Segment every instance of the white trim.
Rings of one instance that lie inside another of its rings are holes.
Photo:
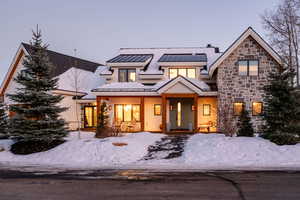
[[[99,96],[161,96],[156,92],[92,92],[94,95]]]
[[[139,79],[144,80],[161,80],[163,78],[164,74],[139,74]]]
[[[76,94],[76,91],[71,91],[60,89],[56,89],[51,91],[53,92],[51,93],[64,95],[77,96],[75,95],[80,96],[84,96],[88,94],[84,92],[77,92]]]
[[[234,51],[244,40],[250,36],[252,36],[271,56],[280,64],[282,64],[282,61],[280,57],[256,32],[250,27],[231,45],[212,65],[211,66],[209,71],[209,75],[211,78],[213,74],[217,67]]]
[[[158,62],[158,65],[163,67],[176,66],[202,66],[207,65],[207,62]]]
[[[28,55],[28,53],[25,48],[24,48],[22,44],[18,47],[18,49],[14,57],[12,62],[11,63],[9,68],[1,84],[0,91],[0,95],[3,91],[3,88],[5,84],[8,80],[7,80],[11,72],[12,71],[16,61],[18,57],[21,52],[22,49],[25,55]]]

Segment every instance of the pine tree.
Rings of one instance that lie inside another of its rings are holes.
[[[107,105],[104,101],[100,106],[100,108],[98,116],[97,128],[96,133],[97,131],[97,136],[99,136],[103,135],[104,132],[109,131],[107,130],[108,124],[108,120],[109,116],[108,115],[108,110]]]
[[[11,120],[10,133],[14,138],[25,141],[48,141],[60,139],[65,136],[67,132],[64,120],[59,117],[60,113],[67,109],[56,105],[64,98],[59,95],[54,95],[50,92],[57,87],[58,78],[51,77],[54,67],[50,62],[46,51],[48,46],[42,45],[41,32],[37,27],[37,32],[33,32],[33,36],[31,44],[33,48],[29,55],[25,57],[23,62],[24,70],[14,79],[20,86],[14,94],[9,94],[8,97],[19,105],[12,105],[10,110],[16,113],[14,117]]]
[[[239,118],[238,128],[237,135],[237,136],[241,136],[252,137],[254,136],[254,131],[252,126],[251,119],[249,116],[249,112],[245,109],[244,108]]]
[[[7,138],[8,136],[8,117],[3,103],[0,103],[0,139],[3,138]]]
[[[263,137],[272,141],[278,144],[293,144],[297,141],[295,136],[300,132],[300,101],[299,94],[296,89],[293,85],[293,80],[295,76],[294,72],[290,70],[286,70],[282,72],[274,72],[270,74],[269,78],[270,84],[264,87],[264,90],[266,94],[265,99],[264,113],[263,117],[266,123],[264,129]]]

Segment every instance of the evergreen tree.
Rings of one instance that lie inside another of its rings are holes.
[[[7,138],[8,136],[8,117],[3,103],[0,103],[0,139],[3,138]]]
[[[241,136],[252,137],[254,136],[254,131],[252,126],[251,119],[249,116],[249,112],[245,109],[244,108],[239,118],[238,128],[237,135],[237,136]]]
[[[55,68],[49,61],[46,50],[47,50],[47,45],[42,45],[41,32],[37,27],[37,32],[33,32],[33,40],[31,44],[33,47],[30,55],[26,56],[23,62],[24,68],[21,73],[18,73],[17,77],[14,79],[20,86],[14,94],[9,94],[8,97],[19,105],[12,105],[10,110],[16,113],[14,117],[11,118],[10,132],[13,137],[20,140],[27,141],[31,140],[38,141],[48,141],[60,139],[66,135],[67,131],[65,126],[66,124],[64,120],[59,117],[60,113],[67,109],[56,105],[64,98],[59,95],[54,95],[50,92],[57,87],[58,78],[52,78],[52,72]]]
[[[106,102],[103,102],[100,106],[99,114],[98,115],[97,128],[96,132],[97,136],[99,136],[103,135],[104,132],[109,131],[107,130],[108,124],[108,118],[109,118],[108,114],[108,110]]]
[[[278,144],[294,144],[296,140],[296,136],[300,131],[300,103],[299,94],[296,89],[293,85],[293,78],[295,77],[295,73],[290,70],[285,70],[282,72],[274,72],[270,74],[269,78],[270,84],[264,87],[264,90],[266,94],[264,101],[265,101],[264,112],[263,116],[266,123],[264,129],[263,137],[272,141]]]

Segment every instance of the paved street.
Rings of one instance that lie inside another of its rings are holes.
[[[210,199],[233,200],[237,199],[256,200],[300,200],[300,172],[211,172],[207,173],[197,172],[151,172],[131,170],[111,171],[94,171],[86,173],[76,171],[72,171],[55,174],[46,174],[40,173],[36,174],[21,172],[2,170],[0,173],[0,200],[79,200],[86,199],[90,200],[111,199],[109,200],[122,199],[127,200],[140,199],[144,200],[153,199],[166,199],[179,200],[189,199],[206,200]]]

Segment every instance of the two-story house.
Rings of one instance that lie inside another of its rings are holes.
[[[229,122],[233,125],[244,108],[249,110],[255,131],[259,132],[262,124],[263,100],[264,95],[263,86],[268,84],[268,75],[270,71],[277,70],[281,63],[280,56],[250,27],[230,45],[226,51],[220,52],[218,48],[211,45],[201,48],[121,48],[118,54],[113,58],[107,61],[105,66],[98,67],[97,75],[101,83],[96,87],[91,86],[89,91],[78,102],[81,108],[82,129],[95,126],[97,119],[97,111],[101,103],[105,101],[108,105],[110,125],[120,127],[122,131],[129,132],[143,131],[172,133],[183,132],[212,132],[223,131]],[[3,89],[1,93],[5,96]]]

